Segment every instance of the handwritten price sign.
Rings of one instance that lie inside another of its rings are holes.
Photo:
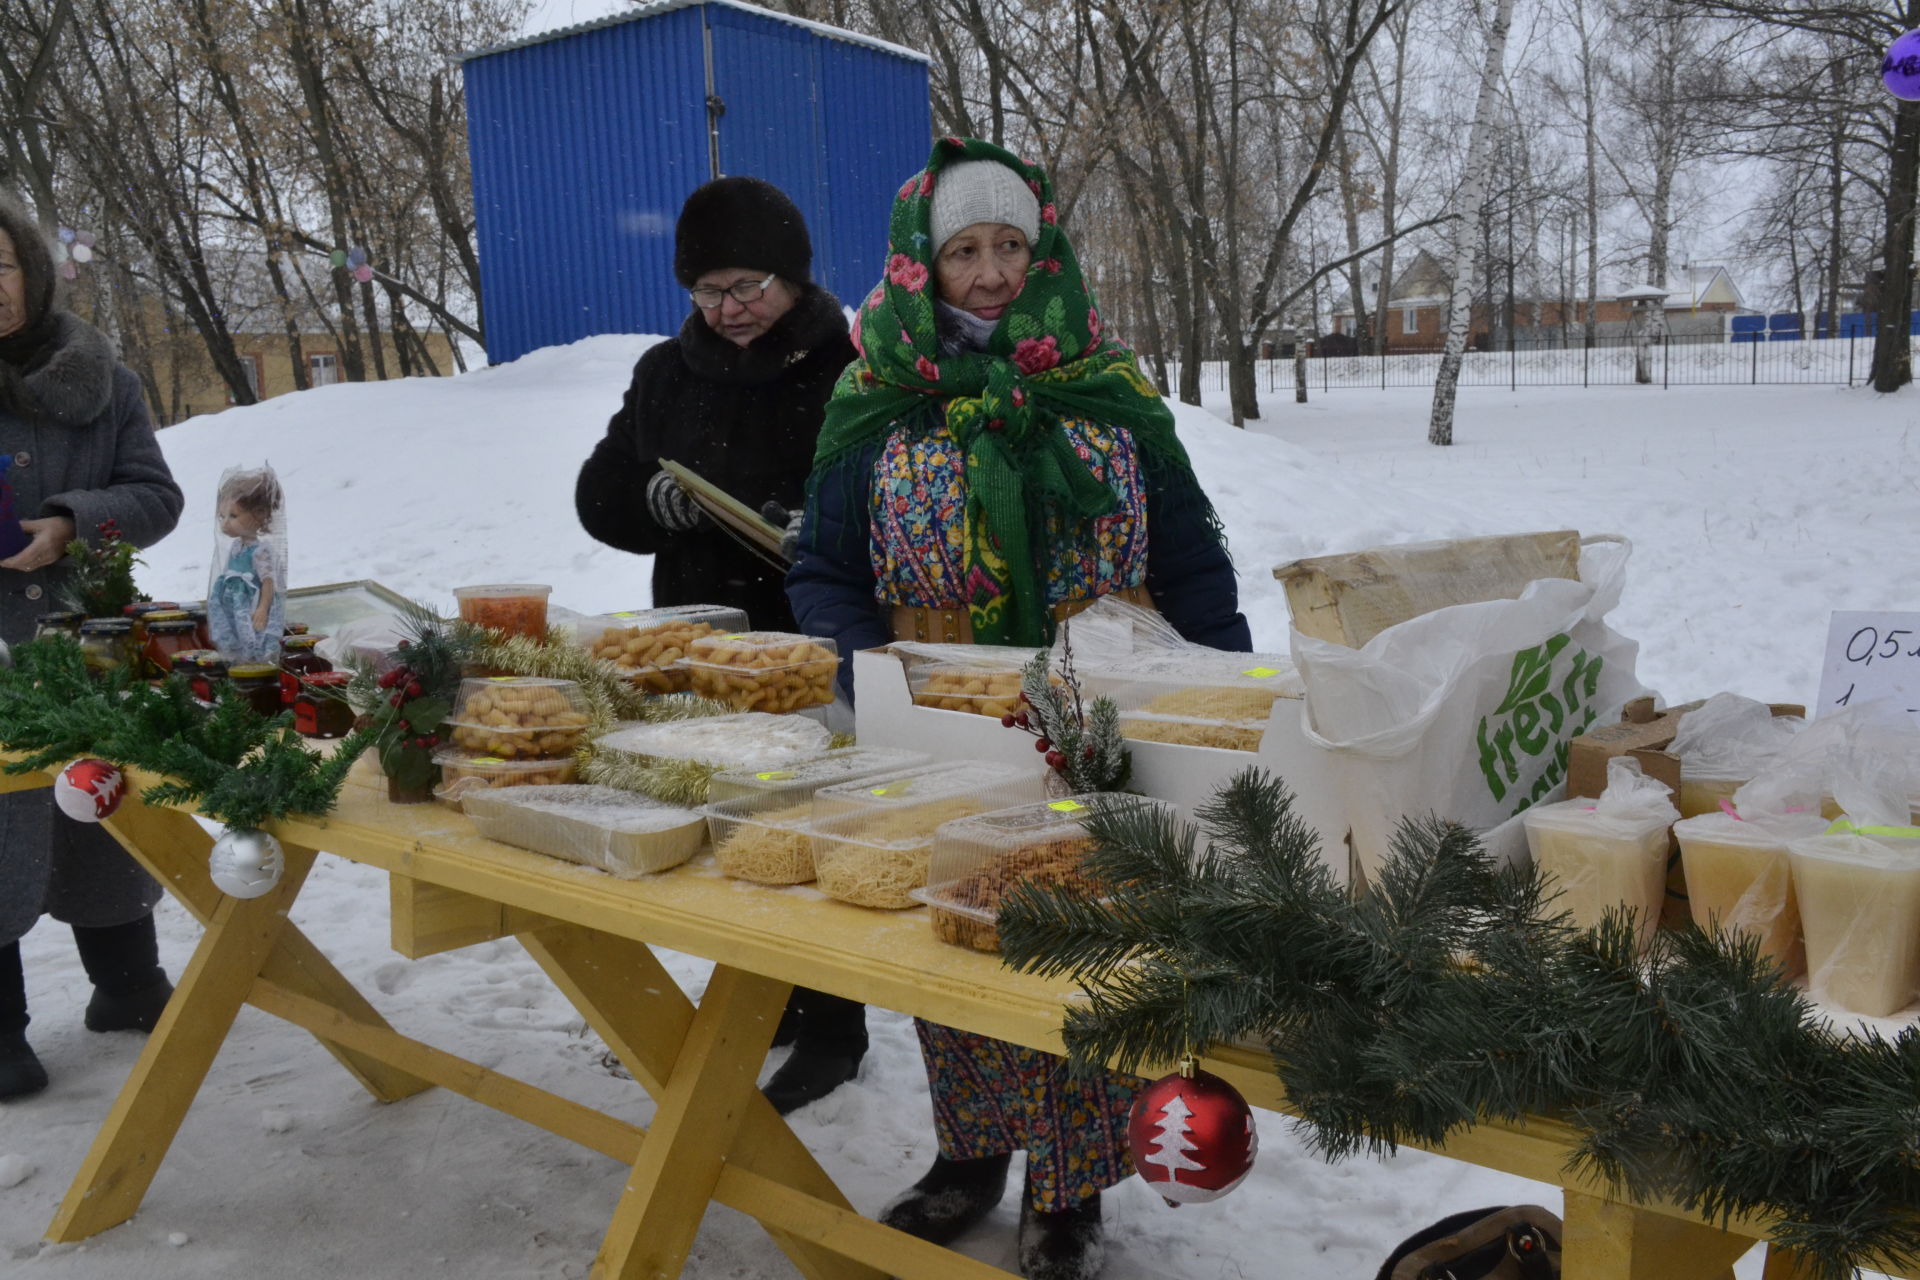
[[[1920,613],[1842,612],[1833,612],[1815,717],[1855,704],[1880,698],[1895,698],[1912,714],[1920,715]]]

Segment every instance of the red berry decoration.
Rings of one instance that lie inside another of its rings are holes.
[[[1050,751],[1052,747],[1050,740],[1043,736],[1036,739],[1035,746],[1036,751],[1044,754]]]
[[[1011,728],[1015,726],[1016,720],[1014,716],[1010,714],[1006,714],[1001,717],[1001,722],[1003,727]]]
[[[1030,717],[1027,712],[1022,711],[1015,714],[1014,719],[1019,728],[1028,728],[1030,725]]]
[[[1055,750],[1047,753],[1046,760],[1049,766],[1058,771],[1064,769],[1067,760],[1063,752]]]
[[[1089,744],[1083,747],[1082,758],[1088,760],[1093,759],[1096,753],[1093,745]]]
[[[1138,1095],[1129,1118],[1128,1143],[1139,1176],[1166,1200],[1182,1203],[1213,1201],[1235,1189],[1250,1172],[1258,1148],[1251,1109],[1234,1087],[1216,1075],[1196,1070],[1191,1077],[1176,1073],[1155,1081]]]

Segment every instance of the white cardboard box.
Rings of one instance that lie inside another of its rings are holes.
[[[1177,804],[1187,817],[1235,774],[1256,765],[1283,779],[1296,796],[1296,813],[1319,834],[1322,858],[1344,884],[1347,877],[1347,821],[1332,776],[1329,753],[1308,743],[1302,732],[1303,701],[1281,697],[1276,701],[1258,753],[1131,740],[1134,786],[1143,793]],[[937,760],[977,759],[1021,763],[1038,771],[1047,768],[1030,735],[1003,727],[995,718],[913,705],[904,664],[886,649],[858,651],[854,656],[856,736],[861,745],[905,748],[925,752]]]

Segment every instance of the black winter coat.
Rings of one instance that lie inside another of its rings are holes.
[[[839,374],[856,357],[839,304],[830,293],[808,285],[793,307],[763,335],[743,349],[711,330],[698,311],[691,313],[678,336],[651,347],[639,360],[623,402],[577,479],[576,509],[584,529],[596,539],[626,551],[654,555],[653,605],[712,603],[742,608],[755,629],[794,630],[781,574],[708,521],[688,533],[663,530],[648,514],[644,493],[662,458],[681,463],[758,512],[770,500],[790,509],[800,508],[826,401]]]

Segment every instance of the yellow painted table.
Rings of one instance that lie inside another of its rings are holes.
[[[464,818],[439,805],[395,807],[357,774],[331,818],[277,823],[287,869],[274,891],[246,902],[221,895],[205,872],[211,838],[188,813],[126,801],[107,827],[204,925],[206,931],[47,1233],[56,1242],[84,1239],[133,1216],[243,1002],[307,1029],[374,1096],[390,1103],[437,1084],[633,1166],[591,1274],[626,1279],[678,1276],[710,1199],[755,1217],[807,1278],[1004,1277],[998,1269],[883,1227],[855,1212],[754,1084],[793,982],[1056,1053],[1067,985],[1009,972],[994,958],[937,942],[922,912],[878,912],[729,881],[707,864],[629,882],[478,838]],[[397,1033],[287,917],[320,850],[391,873],[395,948],[414,958],[494,938],[517,937],[656,1102],[654,1122],[645,1130]],[[1572,1131],[1544,1119],[1521,1126],[1487,1124],[1452,1139],[1443,1154],[1565,1188],[1565,1280],[1714,1280],[1761,1235],[1741,1222],[1725,1233],[1673,1208],[1622,1203],[1564,1172]],[[1206,1062],[1262,1109],[1288,1111],[1285,1096],[1260,1053],[1225,1049]],[[654,944],[712,960],[717,967],[698,1007],[683,994],[650,950]],[[1777,1251],[1768,1260],[1768,1280],[1794,1276],[1793,1260]],[[45,775],[0,779],[0,790],[48,785]]]

